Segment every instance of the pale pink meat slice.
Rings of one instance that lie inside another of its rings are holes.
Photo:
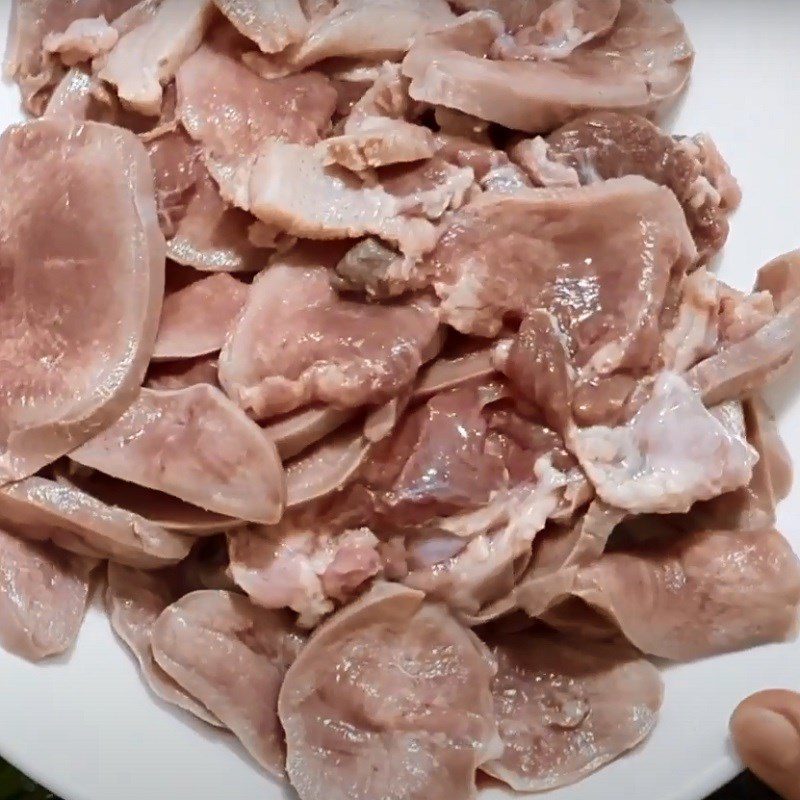
[[[577,782],[639,744],[651,733],[656,724],[663,697],[663,686],[658,670],[628,646],[572,639],[557,634],[530,631],[489,638],[488,643],[498,664],[498,671],[492,682],[495,710],[504,750],[502,757],[481,766],[482,770],[506,783],[518,792],[536,792],[550,790]]]
[[[45,36],[43,43],[45,51],[58,54],[64,64],[71,66],[89,60],[112,49],[119,39],[119,33],[115,28],[109,25],[107,21],[102,15],[96,18],[83,18],[73,21],[64,32],[56,33],[51,33]]]
[[[25,541],[0,529],[0,647],[30,661],[36,661],[66,652],[76,641],[90,596],[92,572],[98,561],[61,551],[51,543]]]
[[[672,192],[635,175],[589,187],[567,190],[521,190],[512,195],[485,194],[455,214],[428,261],[434,287],[442,302],[442,319],[463,332],[492,336],[500,331],[505,315],[521,317],[538,308],[549,310],[560,323],[577,366],[590,373],[606,374],[622,367],[647,367],[656,354],[660,337],[660,315],[666,303],[670,284],[695,262],[696,252],[681,208]]]
[[[338,409],[333,406],[315,405],[273,420],[264,427],[265,432],[272,438],[282,459],[290,459],[302,452],[351,420],[355,413],[353,409]]]
[[[615,428],[600,426],[573,430],[568,437],[569,445],[602,499],[610,504],[635,513],[684,513],[697,501],[706,500],[747,485],[759,456],[742,436],[730,430],[704,407],[701,396],[676,374],[663,373],[657,377],[651,396],[628,424]]]
[[[494,670],[484,646],[439,606],[424,604],[424,594],[390,584],[380,584],[363,598],[345,608],[319,628],[288,672],[279,696],[279,714],[287,739],[287,773],[302,800],[364,800],[384,795],[390,785],[395,800],[414,800],[433,797],[476,798],[475,768],[500,754],[489,685]]]
[[[615,621],[628,640],[643,652],[672,660],[684,661],[785,639],[795,632],[800,595],[800,565],[788,542],[775,530],[766,529],[761,531],[701,531],[608,554],[580,574],[575,593]]]
[[[200,384],[207,384],[214,387],[219,388],[217,377],[218,373],[218,360],[215,354],[195,359],[184,359],[172,362],[152,362],[144,385],[148,388],[159,390],[177,390],[191,387]]]
[[[463,384],[475,381],[484,381],[489,379],[497,373],[493,360],[492,349],[487,347],[477,349],[462,355],[438,358],[422,370],[414,387],[413,395],[415,399],[424,398],[445,390],[455,388]]]
[[[0,488],[0,517],[8,530],[29,540],[52,543],[75,554],[98,558],[108,558],[125,565],[145,569],[153,569],[178,563],[188,555],[193,539],[166,530],[127,510],[104,503],[77,488],[38,477],[34,477]]]
[[[214,4],[211,0],[163,0],[154,16],[126,33],[111,51],[98,73],[100,78],[116,87],[119,98],[126,107],[148,116],[157,116],[161,113],[163,98],[163,87],[173,79],[181,66],[198,48],[213,18]]]
[[[759,270],[755,288],[759,291],[769,291],[773,298],[777,309],[782,310],[800,295],[800,249],[782,255],[771,261]]]
[[[307,247],[295,250],[260,274],[253,284],[245,308],[231,332],[220,359],[220,383],[240,406],[261,419],[290,411],[313,402],[329,403],[341,408],[386,402],[411,384],[423,362],[423,353],[439,331],[436,310],[427,302],[411,301],[389,305],[369,304],[339,297],[331,284],[331,274],[317,248]]]
[[[163,305],[159,329],[152,357],[156,360],[170,360],[196,357],[210,354],[221,350],[227,334],[239,315],[247,299],[248,286],[225,273],[204,276],[186,268],[173,269],[168,275],[166,294]]]
[[[220,722],[200,703],[188,694],[159,667],[152,654],[151,641],[153,627],[160,614],[172,603],[178,599],[176,590],[177,576],[169,572],[145,572],[109,562],[105,602],[111,624],[115,632],[135,656],[145,682],[157,697],[186,711],[212,725],[220,726]]]
[[[307,31],[309,23],[299,0],[214,0],[217,7],[237,29],[242,34],[255,42],[264,53],[279,53],[288,46],[302,40]]]
[[[199,591],[188,595],[168,607],[158,618],[152,630],[151,645],[156,663],[189,694],[194,697],[232,731],[258,763],[275,776],[284,776],[284,745],[277,709],[278,694],[286,672],[303,647],[304,637],[294,629],[286,613],[259,609],[243,596],[223,591]]]
[[[418,38],[403,63],[404,73],[412,79],[410,93],[413,99],[452,108],[510,128],[536,133],[546,132],[589,110],[623,110],[652,114],[674,99],[687,83],[695,55],[679,17],[665,0],[622,0],[620,13],[610,34],[583,45],[561,60],[498,61],[487,58],[505,29],[502,19],[493,11],[469,12],[451,26]]]
[[[164,240],[158,228],[151,171],[145,150],[131,132],[103,124],[59,119],[44,119],[8,129],[0,140],[3,202],[0,206],[0,223],[7,234],[0,245],[0,361],[4,364],[0,382],[0,483],[29,476],[80,444],[115,419],[134,398],[145,373],[156,334],[164,285]]]
[[[167,493],[207,510],[253,522],[274,523],[280,519],[285,501],[285,477],[275,446],[265,433],[220,391],[205,383],[194,387],[176,391],[142,389],[138,398],[115,424],[69,455],[74,461],[114,477]]]

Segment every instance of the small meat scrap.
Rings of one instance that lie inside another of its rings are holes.
[[[339,297],[331,284],[331,273],[324,267],[326,255],[314,245],[295,250],[257,276],[244,309],[223,350],[220,363],[220,381],[227,392],[239,405],[260,419],[291,411],[312,402],[326,402],[343,408],[386,402],[412,383],[423,362],[423,353],[439,331],[436,310],[427,302],[414,300],[390,305],[369,304]]]
[[[73,21],[63,33],[50,33],[43,40],[44,49],[48,52],[58,54],[66,66],[73,66],[81,62],[90,60],[95,57],[112,49],[119,39],[119,33],[114,27],[110,26],[103,16],[92,19],[80,19]]]
[[[1,186],[0,223],[7,234],[0,244],[0,361],[5,365],[0,376],[0,483],[31,476],[115,420],[137,394],[154,344],[164,286],[164,240],[158,227],[150,166],[145,149],[131,132],[104,124],[60,118],[40,120],[9,128],[0,139]]]
[[[287,670],[302,650],[305,638],[295,630],[284,613],[257,608],[241,595],[223,591],[198,591],[185,596],[163,611],[153,626],[151,644],[156,663],[190,695],[194,697],[234,733],[257,762],[274,776],[284,775],[284,743],[277,712],[278,695]]]
[[[501,754],[489,685],[494,671],[486,648],[440,606],[425,604],[422,593],[389,584],[379,584],[371,593],[339,612],[318,629],[287,674],[279,698],[279,715],[287,740],[287,773],[302,800],[365,800],[383,795],[389,785],[398,800],[419,800],[432,797],[476,798],[475,768]]]
[[[36,661],[66,652],[76,641],[90,597],[91,575],[98,561],[65,552],[49,543],[27,541],[0,530],[0,647],[30,661]]]
[[[506,783],[518,792],[540,792],[572,784],[604,766],[646,739],[655,727],[663,696],[663,685],[658,670],[629,646],[573,639],[552,633],[524,631],[490,638],[486,641],[498,664],[498,671],[492,682],[495,712],[504,749],[502,757],[481,766],[482,770]]]
[[[787,541],[773,529],[757,531],[700,530],[688,535],[668,537],[659,543],[647,542],[641,546],[608,553],[598,562],[582,571],[576,584],[575,594],[613,619],[630,642],[644,653],[673,660],[685,661],[784,639],[793,633],[800,604],[800,564]]]
[[[215,4],[240,33],[254,41],[264,53],[279,53],[288,46],[302,40],[307,31],[309,23],[299,0],[215,0]]]
[[[141,390],[139,397],[115,424],[71,454],[72,460],[114,477],[167,493],[205,509],[236,518],[269,524],[279,521],[285,502],[285,477],[275,446],[266,434],[219,390],[207,384],[176,391]]]

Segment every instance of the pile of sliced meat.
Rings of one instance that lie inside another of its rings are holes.
[[[800,603],[800,563],[775,527],[777,505],[791,489],[791,464],[760,391],[785,370],[800,343],[800,253],[784,255],[761,269],[752,291],[729,287],[710,270],[740,199],[739,187],[709,135],[673,136],[656,123],[688,83],[694,55],[687,33],[668,0],[72,0],[17,0],[6,66],[33,118],[0,136],[0,645],[35,661],[70,651],[98,582],[114,631],[134,655],[154,696],[236,736],[256,762],[307,800],[473,798],[481,771],[522,792],[552,789],[581,779],[644,741],[657,723],[663,689],[654,658],[685,662],[791,636]]]

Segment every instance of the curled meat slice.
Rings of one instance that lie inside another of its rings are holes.
[[[163,700],[186,710],[209,724],[220,726],[219,721],[200,703],[188,694],[159,667],[153,656],[151,648],[152,629],[160,614],[172,603],[178,599],[175,587],[178,581],[175,575],[169,572],[144,572],[109,562],[105,602],[113,629],[134,655],[139,665],[143,678],[152,691]]]
[[[275,446],[265,433],[220,391],[208,385],[197,386],[172,392],[142,389],[138,399],[115,424],[70,455],[74,461],[114,477],[167,493],[205,509],[235,518],[264,523],[276,523],[283,512],[285,496],[285,477]]]
[[[145,569],[152,569],[180,562],[188,555],[192,544],[192,539],[166,530],[129,511],[104,503],[75,487],[61,484],[42,478],[35,477],[0,488],[0,515],[7,529],[29,540],[52,543],[75,554],[100,558],[109,558],[122,564]]]
[[[666,0],[623,0],[613,31],[574,50],[568,57],[557,60],[516,61],[494,60],[488,57],[505,29],[502,19],[492,11],[469,12],[451,26],[418,38],[403,62],[403,71],[412,81],[409,94],[416,100],[449,107],[510,128],[537,133],[549,131],[588,110],[622,110],[652,114],[675,98],[688,82],[694,54],[682,22]]]
[[[569,190],[522,190],[512,195],[485,194],[455,214],[428,260],[435,290],[442,300],[442,318],[462,332],[496,336],[507,313],[519,318],[536,309],[545,309],[553,314],[567,338],[576,365],[590,373],[606,374],[622,367],[649,367],[660,342],[660,316],[666,302],[670,283],[694,262],[696,253],[681,209],[672,192],[635,175],[595,186]]]
[[[48,34],[43,41],[44,49],[50,53],[57,53],[65,65],[73,66],[83,61],[88,61],[95,57],[112,49],[119,39],[119,33],[114,27],[110,26],[102,15],[96,18],[83,18],[75,20],[62,32]]]
[[[755,289],[759,291],[768,291],[772,296],[777,309],[781,311],[800,295],[800,249],[781,255],[767,264],[759,270]]]
[[[214,0],[217,7],[242,34],[255,42],[264,53],[279,53],[288,46],[302,40],[308,28],[309,24],[299,0]]]
[[[273,775],[284,775],[284,754],[283,739],[277,712],[278,694],[286,672],[303,647],[303,637],[295,631],[287,615],[254,607],[244,596],[224,591],[199,591],[188,595],[165,609],[153,626],[151,638],[152,651],[157,664],[187,692],[201,703],[235,734],[255,760]]]
[[[774,530],[767,529],[760,531],[701,531],[604,555],[600,561],[581,572],[574,593],[614,620],[628,640],[643,652],[672,660],[688,660],[784,639],[794,633],[800,601],[800,565],[789,544]]]
[[[332,406],[322,406],[318,405],[294,412],[272,421],[263,428],[274,442],[282,459],[290,459],[299,454],[348,422],[356,412],[350,409],[338,409]]]
[[[657,513],[686,512],[695,503],[747,485],[759,456],[742,436],[730,430],[704,407],[701,396],[673,373],[662,373],[656,380],[651,396],[628,424],[617,428],[599,426],[571,431],[569,444],[602,499],[611,504],[634,513]]]
[[[98,564],[95,560],[67,553],[46,542],[37,543],[18,538],[0,529],[0,647],[33,662],[65,652],[71,648],[77,638],[89,599],[91,586],[91,573]]]
[[[213,0],[164,0],[154,15],[124,35],[110,52],[98,74],[101,79],[115,86],[120,100],[128,107],[144,115],[157,116],[162,112],[163,87],[173,79],[182,63],[198,48],[213,17]]]
[[[331,272],[324,267],[326,255],[320,248],[306,247],[294,251],[259,275],[253,285],[243,312],[230,334],[220,360],[220,383],[236,402],[259,419],[290,411],[316,401],[344,408],[386,402],[411,384],[423,362],[424,352],[438,332],[438,317],[432,305],[422,301],[383,305],[358,302],[338,296],[331,283]]]
[[[483,765],[481,769],[506,783],[519,792],[545,791],[574,783],[612,761],[644,740],[655,727],[663,696],[663,686],[658,670],[628,646],[572,639],[558,635],[539,632],[521,632],[488,639],[488,643],[499,667],[492,684],[496,717],[505,750],[500,758]]]
[[[431,797],[475,798],[475,768],[500,753],[489,685],[494,669],[482,645],[440,606],[423,604],[423,593],[388,584],[379,584],[370,594],[344,609],[320,627],[288,672],[279,697],[279,714],[287,739],[287,773],[302,800],[364,800],[385,794],[388,785],[398,800],[420,800]]]
[[[228,332],[237,318],[247,299],[248,287],[236,279],[224,273],[204,277],[188,269],[173,269],[167,278],[167,290],[162,309],[159,329],[152,357],[157,360],[168,360],[199,357],[221,350]]]
[[[0,137],[0,193],[9,200],[0,205],[0,227],[7,232],[0,243],[0,360],[4,365],[0,380],[0,483],[32,475],[112,422],[133,399],[144,376],[155,337],[164,284],[164,242],[157,223],[151,171],[146,152],[133,133],[104,124],[60,119],[45,119],[10,128]]]

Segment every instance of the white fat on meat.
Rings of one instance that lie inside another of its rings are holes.
[[[225,273],[204,276],[184,267],[174,268],[167,274],[167,288],[162,310],[159,329],[152,357],[156,360],[170,360],[199,357],[220,351],[225,342],[226,335],[238,317],[247,299],[248,291],[247,285]]]
[[[0,206],[1,227],[8,233],[0,245],[0,361],[5,365],[0,378],[0,483],[27,477],[79,445],[115,419],[134,398],[145,373],[155,339],[164,287],[164,239],[158,227],[151,170],[146,152],[133,133],[109,125],[60,119],[45,119],[9,128],[0,139],[3,202]]]
[[[617,758],[646,739],[655,727],[663,698],[663,685],[658,670],[629,646],[574,639],[552,633],[522,631],[489,638],[488,643],[499,668],[492,684],[495,712],[504,749],[502,757],[481,766],[481,770],[497,778],[519,792],[541,792],[573,784]]]
[[[47,52],[58,54],[64,64],[72,66],[84,61],[88,61],[101,54],[110,51],[116,44],[119,38],[119,33],[114,27],[110,26],[104,17],[100,16],[96,18],[74,20],[63,33],[50,33],[44,38],[43,45]]]
[[[161,113],[163,98],[163,87],[173,79],[181,66],[200,44],[213,18],[214,6],[212,0],[164,0],[153,17],[124,35],[110,52],[98,74],[101,79],[115,86],[122,104],[146,116],[157,116]]]
[[[260,419],[292,411],[313,402],[331,403],[342,408],[386,402],[411,384],[423,362],[424,351],[438,333],[438,318],[433,306],[420,300],[383,306],[340,298],[331,284],[331,272],[325,268],[322,251],[312,246],[295,250],[260,274],[253,285],[241,316],[231,331],[220,360],[220,381],[227,392],[240,406]]]
[[[103,503],[80,489],[43,478],[34,477],[0,488],[0,516],[6,529],[26,539],[41,542],[51,542],[57,546],[77,555],[113,560],[124,565],[145,569],[153,569],[178,563],[188,556],[193,539],[166,530],[127,510]]]
[[[653,114],[682,91],[688,80],[695,55],[680,19],[666,0],[622,0],[620,12],[611,33],[575,49],[569,56],[556,60],[517,61],[495,60],[488,57],[505,28],[502,18],[492,11],[471,12],[459,18],[453,25],[418,38],[403,62],[404,75],[412,79],[410,94],[415,100],[448,107],[514,129],[536,133],[548,132],[589,109],[621,110]]]
[[[606,554],[595,564],[581,571],[574,593],[613,620],[628,640],[642,652],[671,660],[686,661],[785,639],[795,632],[800,596],[800,565],[788,542],[773,529],[758,531],[705,530]]]
[[[220,726],[220,722],[200,703],[187,693],[160,668],[153,657],[151,641],[153,627],[160,614],[172,603],[178,599],[176,588],[178,581],[176,575],[170,572],[145,572],[109,562],[105,602],[111,624],[116,634],[132,652],[136,659],[145,682],[157,697],[190,713],[211,725]]]
[[[274,444],[264,432],[218,389],[208,385],[175,391],[141,390],[139,396],[118,421],[96,437],[70,454],[72,460],[108,475],[169,494],[205,509],[243,520],[272,524],[280,519],[285,503],[285,475]]]
[[[758,455],[745,439],[727,428],[704,407],[701,396],[675,373],[662,373],[656,379],[651,396],[627,425],[615,428],[600,426],[573,430],[568,438],[569,445],[602,499],[611,504],[634,513],[684,513],[697,501],[705,500],[746,485],[751,477]]]
[[[279,53],[290,45],[302,41],[310,25],[299,0],[214,0],[217,7],[236,28],[242,34],[257,44],[263,53]]]
[[[421,800],[432,797],[476,798],[475,768],[501,753],[489,687],[495,668],[484,646],[440,606],[425,604],[422,593],[389,584],[380,584],[364,597],[339,612],[320,627],[287,673],[279,698],[279,714],[287,739],[287,773],[301,800],[362,800],[385,795],[388,786],[396,800]]]
[[[235,735],[258,763],[276,777],[284,776],[284,743],[277,712],[278,695],[287,670],[302,650],[305,638],[294,629],[287,614],[258,608],[243,596],[224,591],[199,591],[187,595],[165,609],[157,619],[152,629],[151,644],[156,663],[191,696],[201,703]]]
[[[51,543],[26,541],[0,529],[0,648],[31,661],[37,661],[66,652],[73,646],[77,638],[90,597],[92,573],[98,561],[62,551]]]

